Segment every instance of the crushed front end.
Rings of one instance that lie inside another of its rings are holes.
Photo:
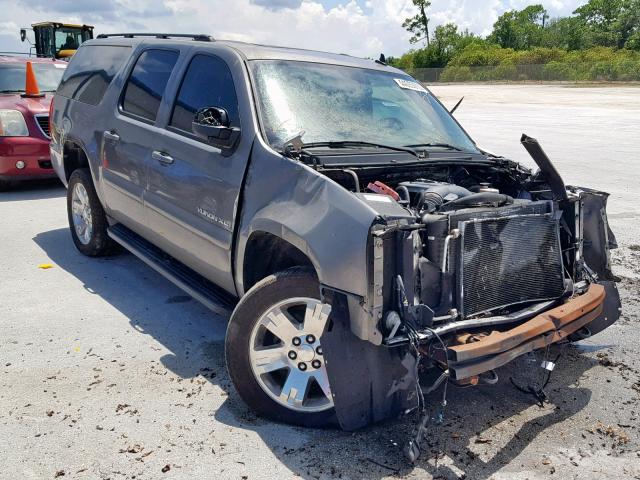
[[[513,162],[495,157],[489,162],[438,162],[420,169],[403,172],[399,170],[352,169],[358,182],[369,186],[370,193],[354,192],[379,213],[379,221],[372,227],[369,248],[369,296],[356,305],[356,300],[345,297],[341,306],[337,295],[329,296],[334,305],[334,314],[349,318],[350,333],[336,323],[322,345],[328,345],[328,373],[332,387],[338,419],[343,428],[352,429],[410,410],[418,404],[418,365],[441,370],[448,380],[471,386],[478,383],[482,376],[526,353],[560,342],[584,339],[615,323],[620,314],[620,301],[610,265],[609,250],[617,246],[606,217],[607,194],[589,189],[565,186],[535,140],[523,136],[523,143],[541,169],[535,174]]]

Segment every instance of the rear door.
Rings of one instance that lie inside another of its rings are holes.
[[[152,153],[157,143],[157,137],[163,134],[163,129],[156,127],[156,120],[166,87],[179,56],[179,51],[161,48],[149,48],[142,51],[137,58],[126,82],[116,111],[103,135],[103,182],[107,208],[110,215],[130,228],[142,234],[147,233],[147,225],[144,207],[144,195],[147,184],[147,169],[152,160]]]
[[[154,243],[189,266],[231,293],[235,293],[231,267],[232,263],[231,252],[234,222],[240,189],[248,157],[247,148],[237,148],[234,152],[226,153],[195,136],[192,131],[192,122],[198,109],[209,107],[220,107],[227,110],[232,127],[241,127],[235,83],[227,63],[220,57],[208,52],[196,52],[188,62],[184,75],[178,85],[175,101],[167,114],[167,128],[159,143],[149,166],[149,181],[146,203],[149,225],[154,235]]]

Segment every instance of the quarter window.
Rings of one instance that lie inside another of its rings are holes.
[[[207,107],[220,107],[226,109],[232,126],[239,126],[239,117],[237,97],[231,73],[226,63],[218,57],[210,55],[196,55],[191,61],[185,75],[176,100],[171,118],[170,125],[175,128],[187,132],[192,133],[192,123],[198,110]]]
[[[178,57],[178,52],[165,50],[147,50],[140,55],[130,76],[125,87],[124,97],[122,106],[124,111],[151,121],[155,120],[159,107],[172,71]]]
[[[101,101],[112,80],[129,56],[131,51],[130,47],[122,46],[82,46],[72,58],[69,65],[64,74],[57,92],[59,94],[86,104],[97,105]]]

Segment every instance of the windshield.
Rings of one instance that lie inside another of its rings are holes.
[[[252,70],[255,77],[262,124],[268,142],[276,149],[281,149],[288,140],[303,132],[302,141],[306,143],[352,141],[369,142],[397,147],[433,144],[449,145],[462,151],[477,152],[474,143],[429,92],[408,75],[358,68],[293,61],[252,61]]]
[[[62,27],[55,30],[55,47],[57,52],[64,50],[77,50],[80,44],[84,41],[88,39],[87,33],[80,28],[74,27]]]
[[[24,92],[25,86],[26,68],[26,64],[20,63],[6,65],[0,65],[0,93],[17,92]],[[45,92],[54,92],[57,88],[67,65],[59,64],[52,64],[34,63],[32,64],[40,91]]]

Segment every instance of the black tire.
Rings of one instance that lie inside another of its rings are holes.
[[[10,182],[6,180],[0,179],[0,192],[7,191],[11,185],[11,183]]]
[[[295,297],[303,297],[319,299],[319,284],[317,278],[310,269],[296,267],[267,277],[256,284],[244,295],[234,310],[227,329],[225,347],[226,364],[232,381],[242,400],[259,415],[281,422],[301,426],[320,428],[337,425],[334,408],[318,412],[301,412],[289,409],[279,404],[265,393],[258,383],[251,368],[249,356],[251,333],[255,324],[265,312],[278,302]]]
[[[114,243],[110,238],[107,233],[108,224],[105,213],[96,192],[91,174],[88,168],[82,168],[76,170],[71,174],[68,185],[67,194],[67,206],[68,218],[72,239],[77,249],[83,254],[90,257],[95,257],[108,255],[113,251]],[[74,224],[72,208],[73,196],[73,192],[77,184],[81,184],[86,191],[91,211],[91,224],[92,230],[88,244],[81,241]]]

